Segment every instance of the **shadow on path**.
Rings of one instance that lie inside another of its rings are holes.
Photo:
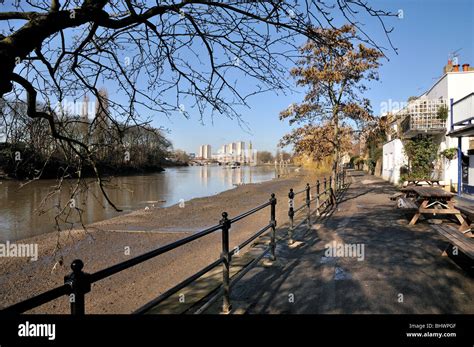
[[[279,242],[277,249],[277,261],[270,266],[261,265],[254,268],[233,288],[231,299],[235,307],[239,307],[249,313],[292,313],[296,314],[327,313],[436,313],[474,313],[474,288],[472,278],[449,258],[440,255],[448,243],[424,221],[410,227],[406,217],[388,197],[396,191],[392,185],[372,176],[362,175],[352,177],[353,182],[331,217],[313,226],[311,230],[302,228],[294,235],[302,244],[292,249],[284,242]],[[341,254],[335,257],[327,256],[326,251],[329,245],[350,246],[350,250],[359,249],[359,254]]]

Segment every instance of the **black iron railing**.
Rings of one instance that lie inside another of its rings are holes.
[[[269,201],[258,206],[229,220],[227,212],[223,212],[219,224],[213,226],[197,233],[141,255],[91,274],[83,271],[84,265],[82,261],[78,259],[74,260],[71,265],[72,272],[64,278],[64,284],[60,286],[8,307],[0,311],[3,314],[19,314],[33,309],[64,296],[69,296],[71,315],[85,315],[85,295],[90,292],[92,284],[184,245],[220,230],[222,234],[222,250],[221,257],[194,274],[168,290],[133,313],[143,313],[165,300],[211,270],[222,264],[222,283],[216,295],[198,311],[201,312],[219,297],[223,296],[222,312],[228,313],[231,309],[230,299],[231,289],[236,282],[243,277],[248,270],[270,252],[270,260],[276,260],[276,208],[277,200],[272,193]],[[289,213],[290,219],[289,238],[292,243],[293,231],[306,220],[311,227],[311,203],[316,200],[316,211],[319,216],[320,209],[335,205],[336,200],[332,185],[332,178],[329,179],[329,187],[324,177],[322,192],[319,180],[311,187],[308,183],[306,188],[295,193],[290,188],[290,206]],[[249,238],[233,249],[229,250],[229,232],[233,224],[270,206],[270,222],[257,231]],[[268,231],[270,231],[270,242],[268,247],[244,269],[230,280],[230,269],[232,256]],[[308,215],[295,227],[293,218],[294,214],[306,207]],[[300,208],[293,208],[294,196],[307,192],[305,202]],[[344,187],[345,171],[336,176],[335,185],[336,191]],[[316,196],[311,198],[311,188],[316,188]]]
[[[315,213],[318,218],[319,216],[330,207],[334,207],[337,202],[335,191],[339,191],[345,187],[346,171],[344,170],[337,173],[335,177],[334,188],[333,187],[333,179],[331,175],[328,180],[324,177],[322,187],[319,179],[313,186],[307,183],[305,188],[296,192],[291,188],[288,195],[289,201],[289,208],[288,212],[289,220],[288,241],[289,245],[294,243],[293,235],[295,230],[300,226],[306,222],[309,229],[312,225],[311,215]],[[298,195],[302,194],[305,193],[303,202],[299,207],[295,207],[295,201]],[[295,217],[299,212],[303,212],[305,210],[307,215],[295,225]],[[312,195],[312,189],[316,190],[314,198]],[[314,202],[315,204],[315,208],[312,212],[311,207]]]
[[[85,312],[85,295],[90,292],[92,284],[151,259],[210,234],[220,230],[222,234],[222,253],[220,258],[215,261],[167,291],[151,302],[135,312],[141,313],[158,304],[188,285],[198,278],[221,264],[223,268],[223,281],[222,285],[224,293],[223,311],[227,313],[230,309],[230,272],[231,258],[235,253],[266,232],[271,230],[271,241],[266,253],[271,252],[271,259],[275,260],[275,239],[276,221],[275,208],[277,201],[273,193],[269,201],[229,220],[227,212],[222,212],[222,218],[218,224],[190,236],[164,246],[128,260],[91,274],[83,272],[84,263],[80,260],[74,260],[71,265],[72,273],[66,276],[63,285],[11,306],[0,311],[2,313],[23,313],[66,295],[69,296],[71,314],[82,316]],[[232,250],[229,249],[229,230],[233,224],[270,206],[270,222],[248,239]]]

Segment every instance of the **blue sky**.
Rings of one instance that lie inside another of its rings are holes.
[[[394,45],[398,50],[398,55],[390,48],[380,24],[372,18],[360,17],[364,24],[363,29],[379,44],[387,48],[385,52],[389,60],[383,59],[380,71],[380,80],[369,84],[370,89],[365,95],[371,102],[375,115],[380,114],[381,104],[391,102],[405,102],[409,96],[417,96],[427,90],[442,74],[442,68],[446,64],[449,53],[459,49],[459,64],[468,63],[474,66],[474,0],[370,0],[374,7],[395,12],[403,10],[403,19],[391,18],[387,20],[388,26],[395,26],[390,36]],[[202,123],[199,115],[190,110],[191,119],[186,119],[178,113],[172,117],[154,117],[152,125],[169,129],[168,135],[176,149],[182,149],[188,152],[197,152],[200,144],[211,144],[214,153],[223,144],[235,141],[252,141],[255,149],[275,151],[282,136],[292,130],[287,123],[279,120],[279,113],[291,103],[300,101],[303,96],[303,90],[285,95],[272,93],[261,94],[248,99],[248,108],[238,108],[247,127],[243,127],[235,120],[217,116],[212,119],[208,115],[204,115]],[[242,76],[241,81],[245,90],[252,90],[252,81]],[[344,18],[336,18],[335,25],[344,24]]]
[[[371,89],[365,94],[370,99],[375,114],[380,114],[381,102],[404,102],[410,96],[423,94],[442,74],[442,68],[446,64],[449,53],[462,48],[459,52],[459,62],[474,65],[474,1],[468,0],[420,0],[390,1],[377,1],[378,8],[386,8],[394,11],[403,10],[403,18],[389,21],[395,28],[391,36],[394,45],[398,50],[398,55],[388,49],[386,53],[390,61],[384,60],[379,72],[380,80],[369,85]],[[170,129],[169,136],[176,147],[191,152],[197,152],[200,144],[211,144],[214,152],[221,144],[239,140],[252,141],[256,149],[274,151],[280,138],[291,129],[286,122],[279,121],[279,112],[293,102],[300,101],[302,94],[277,95],[270,93],[250,99],[250,109],[242,109],[243,120],[247,122],[250,131],[240,128],[236,121],[219,117],[215,118],[212,123],[208,118],[202,126],[197,115],[188,120],[177,117],[162,122],[159,124]],[[388,48],[387,42],[380,27],[373,20],[363,28],[378,42]]]

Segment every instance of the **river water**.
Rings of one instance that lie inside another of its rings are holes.
[[[196,166],[188,167],[167,168],[165,172],[138,176],[126,176],[116,177],[111,180],[111,186],[106,189],[111,199],[124,212],[117,212],[107,204],[96,183],[91,181],[88,190],[84,190],[77,195],[75,200],[69,203],[70,191],[74,186],[72,180],[64,183],[61,192],[54,194],[42,202],[48,194],[53,191],[57,181],[53,180],[40,180],[28,183],[13,181],[0,181],[0,242],[19,240],[28,237],[56,230],[56,222],[55,218],[58,214],[59,206],[67,206],[57,223],[63,228],[73,225],[80,226],[80,219],[76,209],[68,207],[70,203],[82,210],[82,221],[86,224],[106,219],[135,210],[150,207],[166,207],[198,197],[210,196],[229,189],[241,184],[256,183],[273,179],[277,174],[274,167],[252,167],[246,166],[235,169],[226,168],[218,166]]]

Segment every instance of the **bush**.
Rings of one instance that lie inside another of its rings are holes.
[[[370,174],[372,174],[372,176],[375,172],[375,168],[377,160],[372,158],[370,158],[367,160],[367,164]]]
[[[440,155],[444,157],[449,160],[452,160],[456,158],[457,157],[457,153],[458,149],[456,148],[448,148],[441,152],[440,151]]]
[[[409,161],[409,173],[406,175],[413,179],[430,179],[434,168],[433,162],[437,159],[438,155],[437,155],[439,146],[430,135],[425,137],[418,137],[405,141],[404,145],[404,149]]]
[[[445,105],[443,105],[439,107],[437,111],[437,118],[441,120],[447,120],[448,116],[448,107]]]

